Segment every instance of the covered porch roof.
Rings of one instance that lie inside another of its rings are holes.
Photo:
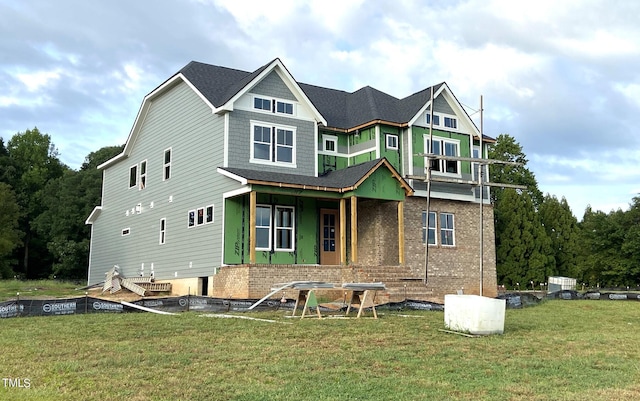
[[[327,173],[319,177],[299,175],[288,173],[278,173],[261,170],[234,168],[217,168],[218,172],[245,185],[264,187],[289,188],[291,189],[324,192],[323,196],[327,196],[326,192],[333,193],[331,197],[339,198],[357,196],[379,199],[394,200],[403,200],[405,196],[410,196],[414,193],[411,187],[385,158],[381,158]],[[393,185],[379,185],[392,181]]]

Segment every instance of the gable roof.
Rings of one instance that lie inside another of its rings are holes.
[[[291,77],[293,82],[301,89],[315,108],[325,118],[327,127],[349,131],[373,122],[382,122],[399,125],[408,124],[431,100],[431,87],[422,90],[402,99],[397,98],[374,88],[370,86],[366,86],[354,92],[349,92],[297,82]],[[222,107],[242,92],[268,68],[276,62],[290,76],[281,61],[277,58],[253,71],[249,72],[192,61],[179,72],[216,108]],[[445,81],[433,86],[434,94],[448,87]],[[451,93],[453,99],[458,102],[455,96]],[[465,110],[461,107],[465,114],[469,117]],[[493,139],[485,135],[485,139]]]
[[[248,91],[270,72],[278,71],[294,94],[308,103],[317,121],[329,128],[347,131],[355,131],[362,127],[376,123],[382,123],[400,126],[406,126],[431,103],[431,86],[402,99],[397,98],[369,86],[364,87],[351,93],[345,91],[311,85],[297,82],[278,57],[268,63],[251,72],[192,61],[146,96],[143,101],[122,153],[100,165],[99,169],[104,168],[126,157],[130,152],[130,148],[137,135],[139,122],[148,109],[148,101],[158,96],[178,81],[184,81],[216,112],[233,110],[233,101]],[[479,135],[479,131],[464,109],[444,82],[433,86],[434,96],[446,90],[474,127],[475,135]],[[483,139],[493,141],[491,137],[483,135]]]
[[[351,166],[340,170],[328,172],[327,174],[318,177],[312,176],[308,176],[286,173],[277,173],[260,170],[256,170],[236,168],[218,168],[218,172],[227,175],[225,172],[243,180],[248,184],[258,184],[272,186],[318,190],[337,192],[347,192],[355,189],[367,178],[379,168],[384,167],[388,168],[404,189],[407,194],[412,194],[413,190],[388,161],[386,158],[381,158]]]

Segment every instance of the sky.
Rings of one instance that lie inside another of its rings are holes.
[[[447,1],[373,0],[253,1],[245,0],[103,0],[0,0],[0,135],[5,143],[15,134],[35,127],[49,135],[59,151],[60,161],[77,170],[88,154],[105,146],[124,145],[145,95],[193,60],[252,72],[278,56],[297,81],[351,92],[368,85],[400,99],[444,80],[478,125],[481,95],[484,107],[483,130],[486,135],[510,134],[522,147],[543,193],[566,199],[574,214],[581,219],[587,206],[606,212],[628,208],[632,198],[640,193],[640,1],[556,0],[451,0]]]

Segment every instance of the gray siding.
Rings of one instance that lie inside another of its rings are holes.
[[[229,126],[228,161],[229,167],[264,170],[264,171],[306,175],[311,176],[315,175],[315,161],[313,156],[315,152],[315,144],[314,123],[310,121],[300,120],[290,117],[286,117],[278,115],[240,110],[235,110],[229,117]],[[250,163],[251,129],[250,122],[251,120],[297,127],[295,140],[296,154],[296,168],[285,167],[274,165]]]
[[[445,99],[444,96],[439,96],[435,98],[434,103],[434,112],[438,112],[443,113],[454,115],[456,114],[449,104]]]
[[[223,137],[224,117],[215,115],[187,85],[180,83],[152,102],[146,115],[141,117],[140,130],[129,157],[107,168],[104,174],[102,212],[93,226],[92,250],[89,283],[95,283],[104,280],[104,273],[117,263],[125,276],[139,275],[144,262],[144,275],[150,274],[152,262],[155,278],[162,279],[210,276],[221,261],[223,211],[222,193],[239,187],[238,183],[216,173],[216,168],[223,164]],[[214,223],[188,228],[188,211],[214,204]],[[129,167],[147,159],[147,183],[145,189],[129,188]],[[171,178],[163,182],[163,155],[166,148],[172,148],[172,165]],[[160,221],[166,218],[166,244],[159,245]],[[141,214],[131,213],[139,202],[142,206]],[[130,227],[130,236],[121,236],[121,230]]]
[[[297,101],[296,97],[291,92],[276,72],[271,72],[248,92],[252,93],[284,99],[286,100]]]

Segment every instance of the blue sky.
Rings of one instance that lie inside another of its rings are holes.
[[[192,60],[251,71],[278,56],[299,82],[352,91],[368,85],[400,98],[445,80],[471,114],[478,108],[481,94],[484,100],[484,132],[489,135],[510,134],[521,144],[543,192],[567,199],[576,217],[581,218],[588,203],[596,210],[625,209],[640,189],[640,2],[632,0],[611,2],[581,0],[545,1],[473,0],[445,1],[320,0],[316,1],[116,0],[103,1],[65,0],[0,0],[0,135],[6,141],[15,134],[35,126],[52,137],[64,163],[77,169],[91,151],[125,142],[144,96]]]

